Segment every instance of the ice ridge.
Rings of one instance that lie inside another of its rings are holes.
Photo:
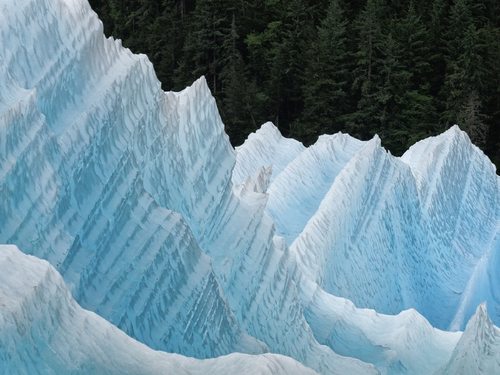
[[[367,142],[361,142],[341,134],[320,138],[317,143],[304,151],[285,167],[268,189],[269,196],[266,211],[277,225],[277,233],[284,235],[303,273],[327,292],[353,301],[356,306],[371,308],[386,314],[395,314],[413,307],[426,317],[433,326],[443,329],[461,330],[480,303],[486,299],[491,306],[498,306],[500,300],[495,293],[498,275],[494,265],[497,260],[500,196],[499,179],[491,162],[456,125],[439,136],[429,138],[414,145],[399,159],[383,150],[377,137]],[[322,153],[332,160],[311,157]],[[493,313],[493,321],[500,321],[500,317]],[[261,149],[255,148],[254,153],[259,154]],[[327,146],[333,141],[331,151]]]
[[[272,354],[253,356],[241,354],[233,354],[215,359],[200,360],[153,350],[133,339],[99,316],[80,307],[72,297],[60,275],[48,262],[21,253],[14,245],[0,245],[0,373],[5,374],[175,374],[183,375],[210,374],[260,374],[264,375],[285,374],[317,374],[289,357]]]
[[[293,139],[282,137],[280,132],[270,121],[261,126],[256,132],[250,134],[242,146],[236,147],[237,154],[235,167],[232,176],[232,180],[235,185],[242,183],[247,176],[252,176],[255,171],[262,167],[273,166],[273,172],[270,180],[273,181],[279,173],[302,152],[306,149],[301,143]]]
[[[469,321],[463,334],[455,348],[450,359],[445,366],[438,371],[435,375],[457,374],[483,375],[500,373],[500,329],[493,325],[487,313],[486,302],[478,306],[476,312]]]

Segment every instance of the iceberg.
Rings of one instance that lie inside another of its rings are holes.
[[[0,115],[2,174],[0,182],[2,219],[0,243],[16,244],[22,252],[48,260],[61,274],[77,302],[114,324],[132,337],[152,348],[202,358],[210,358],[237,352],[256,354],[270,351],[290,356],[323,373],[377,373],[375,367],[355,359],[342,357],[317,342],[304,317],[296,288],[290,276],[287,254],[273,242],[274,224],[263,216],[266,195],[253,194],[242,187],[233,189],[231,177],[236,155],[229,142],[215,104],[203,77],[180,93],[162,92],[151,64],[144,55],[134,55],[117,41],[103,37],[101,23],[85,1],[26,0],[2,7],[0,50],[2,111]],[[263,324],[263,316],[272,317]]]
[[[274,125],[267,123],[236,150],[231,147],[216,105],[203,77],[181,92],[163,92],[149,60],[122,47],[120,41],[104,37],[100,21],[85,0],[0,0],[0,245],[0,260],[0,370],[48,373],[82,372],[153,373],[164,372],[195,373],[433,374],[449,367],[469,346],[466,325],[480,303],[487,300],[492,320],[482,330],[494,338],[499,322],[500,181],[492,164],[457,127],[414,145],[399,159],[382,149],[378,136],[364,142],[343,134],[325,135],[307,149],[299,141],[283,138]],[[477,350],[477,356],[490,361],[484,345]],[[474,371],[485,372],[477,362],[469,361]]]

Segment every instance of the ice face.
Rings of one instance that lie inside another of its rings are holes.
[[[425,248],[425,237],[421,235],[423,231],[416,187],[409,168],[382,149],[378,138],[374,138],[353,156],[337,176],[324,197],[317,211],[291,246],[291,250],[297,254],[298,262],[305,274],[329,293],[350,299],[356,306],[373,308],[379,312],[393,314],[415,305],[411,291],[412,287],[420,289],[418,255],[421,248]]]
[[[200,249],[185,216],[192,222],[202,221],[192,211],[193,204],[202,211],[209,211],[221,187],[230,177],[231,165],[221,168],[225,154],[234,160],[234,152],[229,145],[218,147],[218,142],[228,138],[213,122],[219,121],[214,102],[202,80],[181,93],[163,93],[147,58],[131,54],[116,41],[104,38],[101,24],[86,2],[51,2],[39,0],[19,2],[2,10],[1,54],[2,74],[1,86],[2,110],[0,114],[2,167],[0,209],[3,220],[0,231],[0,242],[17,244],[24,252],[49,260],[62,274],[77,300],[151,347],[202,358],[213,357],[237,351],[245,353],[261,353],[269,350],[266,345],[244,333],[237,323],[210,265],[211,261]],[[196,127],[206,142],[207,151],[201,147],[188,158],[190,138],[185,135],[193,125],[192,120],[205,125]],[[203,194],[189,190],[196,180],[204,177],[212,181]],[[210,162],[203,150],[220,158],[215,172],[198,160]],[[209,136],[206,129],[220,135]],[[184,212],[184,217],[171,209]],[[217,154],[208,148],[217,147]],[[170,203],[168,209],[161,202]]]
[[[277,234],[285,237],[287,244],[291,245],[304,228],[309,220],[314,215],[338,174],[358,151],[364,146],[365,142],[360,141],[345,134],[339,133],[331,136],[326,135],[320,136],[316,143],[304,151],[285,167],[283,171],[279,173],[269,190],[270,196],[266,211],[277,225]],[[298,211],[297,207],[302,207]]]
[[[329,348],[318,343],[304,318],[296,289],[288,271],[288,257],[273,243],[274,224],[263,216],[269,172],[256,175],[254,186],[233,191],[231,177],[236,155],[229,142],[215,104],[203,77],[181,93],[163,93],[146,56],[133,55],[116,41],[104,38],[100,22],[85,2],[31,0],[3,9],[1,31],[2,97],[2,151],[1,208],[5,223],[1,227],[0,242],[17,244],[22,251],[46,259],[59,270],[79,303],[96,312],[150,347],[202,358],[219,356],[233,352],[261,353],[269,350],[291,356],[324,373],[377,373],[375,368],[358,360],[340,357]],[[262,316],[273,316],[263,325]],[[214,258],[215,269],[206,253]]]
[[[498,295],[485,296],[498,288],[498,273],[494,265],[498,258],[498,241],[500,210],[500,190],[494,165],[477,147],[473,146],[466,134],[454,126],[442,135],[424,140],[416,144],[403,155],[402,160],[411,166],[417,184],[422,210],[428,223],[426,232],[429,244],[428,257],[435,282],[432,288],[436,291],[423,308],[423,314],[434,324],[449,329],[463,329],[479,304],[485,300],[489,301],[493,321],[499,324],[500,318],[497,307],[500,300]],[[488,278],[490,282],[482,283],[479,279]],[[477,295],[472,297],[471,292],[475,287]]]

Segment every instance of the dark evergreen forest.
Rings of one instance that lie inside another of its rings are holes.
[[[378,133],[385,148],[399,156],[417,140],[440,133],[456,123],[469,134],[472,140],[500,167],[500,0],[353,0],[89,0],[103,22],[106,35],[122,39],[124,45],[134,52],[148,55],[165,90],[180,90],[204,74],[216,100],[232,144],[239,145],[264,122],[273,121],[284,135],[298,139],[306,145],[314,143],[320,134],[342,131],[365,140]]]

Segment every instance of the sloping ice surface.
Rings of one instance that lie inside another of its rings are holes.
[[[493,325],[487,313],[486,302],[478,306],[475,314],[471,317],[461,338],[454,349],[451,357],[447,363],[436,373],[436,375],[453,374],[469,374],[473,375],[480,374],[493,374],[500,373],[500,329]]]

